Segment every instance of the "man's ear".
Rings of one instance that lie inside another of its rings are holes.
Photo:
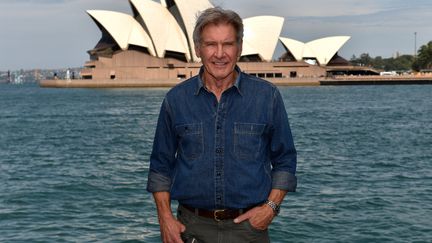
[[[199,47],[195,45],[194,49],[195,49],[196,56],[199,58],[201,58],[200,48]]]
[[[239,44],[239,49],[237,57],[238,56],[239,59],[241,57],[243,42],[243,40],[241,40]]]

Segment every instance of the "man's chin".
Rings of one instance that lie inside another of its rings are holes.
[[[223,73],[214,73],[213,77],[217,80],[223,80],[227,79],[230,75],[231,72],[227,73],[227,72]]]

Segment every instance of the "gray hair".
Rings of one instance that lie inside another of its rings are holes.
[[[233,26],[236,32],[236,40],[239,44],[242,42],[244,29],[242,20],[239,15],[235,12],[231,10],[226,10],[219,7],[215,7],[213,8],[209,8],[203,11],[199,16],[197,20],[193,33],[193,40],[196,47],[201,43],[201,35],[203,30],[207,25],[214,24],[216,25],[221,24],[228,24]]]

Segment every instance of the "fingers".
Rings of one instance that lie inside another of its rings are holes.
[[[179,221],[177,221],[178,227],[179,232],[176,234],[175,235],[175,241],[173,242],[178,243],[183,243],[183,241],[182,241],[180,233],[181,233],[185,232],[186,228],[185,225],[184,225]]]
[[[182,239],[181,238],[180,234],[177,234],[174,239],[173,243],[184,243]]]
[[[183,226],[183,224],[179,222],[180,227],[180,231],[181,233],[185,232],[186,228],[184,224]]]
[[[274,216],[274,214],[271,208],[267,208],[262,206],[258,206],[241,215],[235,219],[234,218],[234,223],[240,223],[246,220],[249,220],[252,226],[258,229],[262,230],[266,229],[272,220]]]
[[[251,216],[252,215],[251,212],[253,209],[241,215],[234,219],[234,223],[240,223],[244,221],[249,219]]]
[[[267,228],[273,219],[274,217],[274,213],[272,209],[270,207],[266,206],[261,206],[263,207],[260,207],[256,214],[252,215],[254,216],[249,219],[251,225],[255,228],[260,230],[264,230],[267,229]]]
[[[181,233],[185,231],[186,229],[185,225],[182,224],[182,223],[175,219],[171,219],[167,221],[162,221],[161,228],[161,235],[164,243],[183,243],[183,242],[181,238]]]
[[[181,236],[179,233],[171,232],[169,232],[164,235],[163,236],[162,238],[164,243],[183,243],[183,239],[182,241]]]

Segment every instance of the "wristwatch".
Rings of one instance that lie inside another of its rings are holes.
[[[279,214],[280,210],[280,205],[270,200],[267,200],[266,203],[270,208],[272,208],[273,211],[276,217]]]

